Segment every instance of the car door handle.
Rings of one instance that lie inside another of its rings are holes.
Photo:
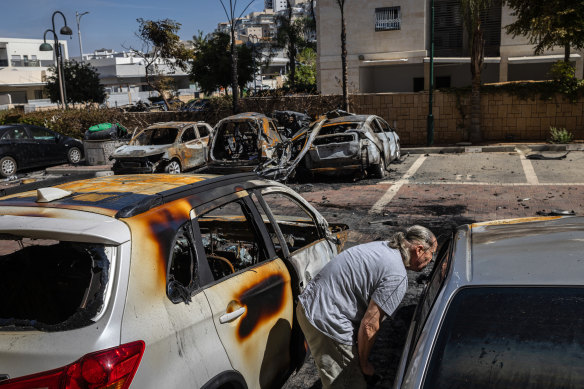
[[[235,319],[239,317],[245,313],[246,309],[245,307],[242,307],[232,312],[224,314],[225,315],[220,316],[219,321],[222,324],[233,321]]]

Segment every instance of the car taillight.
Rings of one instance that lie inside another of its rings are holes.
[[[135,374],[143,354],[145,346],[144,341],[137,341],[113,348],[88,354],[75,362],[62,368],[10,380],[0,383],[0,389],[99,389],[124,389],[128,388]]]

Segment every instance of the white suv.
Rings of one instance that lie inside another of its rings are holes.
[[[280,385],[305,360],[304,340],[295,319],[293,306],[304,285],[340,250],[347,232],[345,225],[329,226],[320,214],[294,191],[279,183],[259,179],[253,173],[228,176],[167,175],[102,177],[7,196],[0,199],[0,388],[140,388],[262,388]]]

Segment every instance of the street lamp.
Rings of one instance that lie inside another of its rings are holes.
[[[434,119],[432,111],[433,101],[434,75],[434,0],[430,0],[430,66],[429,103],[427,121],[427,146],[432,146],[434,139]]]
[[[78,13],[76,10],[76,17],[78,33],[79,44],[80,48],[80,54],[82,64],[83,62],[83,53],[81,36],[80,25],[80,21],[82,16],[87,14],[90,12],[86,11],[88,12]]]
[[[43,44],[40,45],[39,50],[42,51],[48,51],[55,50],[55,54],[57,65],[57,71],[58,75],[60,92],[61,102],[63,106],[67,109],[66,94],[62,56],[61,48],[59,43],[57,34],[55,31],[55,23],[54,19],[56,14],[59,14],[63,17],[65,25],[60,29],[60,34],[65,35],[72,35],[72,30],[67,25],[66,19],[64,15],[61,11],[55,11],[52,15],[52,29],[45,30],[43,37]],[[46,41],[46,36],[47,32],[52,32],[54,39],[54,48],[48,43]]]

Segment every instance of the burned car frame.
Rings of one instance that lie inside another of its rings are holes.
[[[345,175],[351,172],[358,175],[370,174],[381,178],[386,176],[389,165],[392,161],[400,158],[401,154],[399,137],[393,128],[381,117],[374,115],[350,115],[327,119],[322,125],[318,134],[314,139],[304,159],[304,167],[312,174]]]
[[[208,143],[212,133],[212,127],[204,122],[165,122],[154,124],[139,132],[130,140],[129,144],[116,149],[111,158],[115,160],[112,170],[117,174],[156,173],[166,172],[171,174],[175,174],[204,165],[206,161]]]
[[[59,387],[60,383],[73,387],[112,387],[165,388],[202,387],[211,389],[277,387],[304,361],[306,350],[293,310],[301,290],[341,248],[348,232],[345,225],[330,225],[309,203],[285,185],[259,178],[253,173],[224,176],[190,175],[135,175],[100,177],[2,197],[0,203],[0,387]]]

